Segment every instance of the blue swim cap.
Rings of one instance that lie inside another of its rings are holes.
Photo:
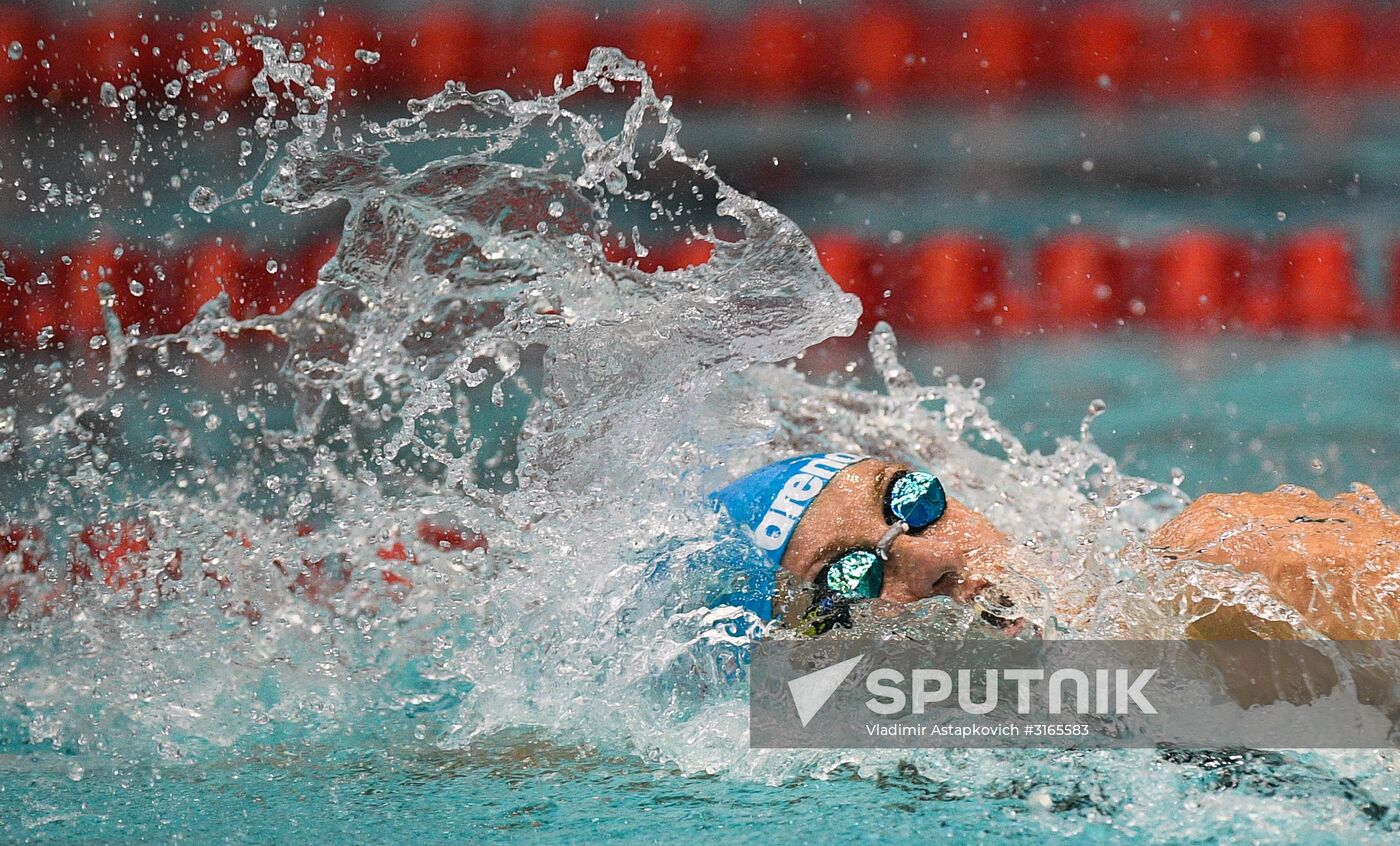
[[[730,517],[761,555],[746,557],[749,580],[748,601],[740,603],[766,619],[771,618],[771,600],[777,571],[792,534],[808,506],[839,471],[866,458],[848,453],[828,453],[802,456],[776,462],[744,476],[710,496],[711,502]]]

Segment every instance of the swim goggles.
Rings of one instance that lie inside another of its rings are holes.
[[[832,562],[818,579],[818,589],[842,599],[878,598],[883,587],[883,563],[887,558],[889,548],[898,537],[907,532],[923,530],[937,521],[945,514],[947,502],[943,487],[936,476],[922,471],[906,471],[895,477],[886,494],[884,508],[890,527],[873,550],[855,550],[847,552]]]

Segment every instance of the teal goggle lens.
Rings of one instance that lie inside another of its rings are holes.
[[[874,552],[862,550],[847,552],[830,565],[826,573],[826,588],[839,596],[851,598],[875,598],[879,596],[883,585],[883,564]]]
[[[887,506],[894,520],[902,521],[913,531],[924,529],[942,517],[947,507],[946,493],[937,477],[925,472],[912,471],[899,476],[890,487]]]

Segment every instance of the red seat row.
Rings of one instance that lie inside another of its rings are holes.
[[[154,256],[114,242],[86,243],[69,250],[56,250],[43,259],[29,256],[17,250],[0,250],[0,259],[10,283],[0,285],[0,333],[6,345],[32,347],[87,338],[105,332],[100,285],[110,285],[113,311],[124,327],[138,326],[144,334],[175,331],[189,322],[204,303],[227,291],[233,316],[241,318],[258,314],[281,313],[300,293],[314,284],[316,271],[332,256],[335,243],[319,238],[288,263],[248,251],[231,239],[215,238],[172,256]]]
[[[1149,324],[1167,331],[1203,332],[1230,329],[1324,333],[1360,330],[1400,330],[1400,257],[1397,253],[1395,295],[1388,307],[1369,307],[1363,296],[1348,236],[1332,229],[1303,232],[1268,250],[1255,243],[1217,233],[1185,232],[1147,246],[1127,246],[1098,234],[1074,232],[1046,240],[1021,264],[996,242],[977,235],[958,233],[937,234],[898,248],[835,234],[815,238],[820,260],[839,285],[862,299],[866,326],[885,319],[904,336],[924,339],[994,332],[1017,334],[1031,331],[1108,329],[1127,324]]]
[[[938,233],[899,247],[843,234],[822,234],[814,239],[821,262],[840,286],[862,298],[867,326],[885,319],[907,336],[926,339],[977,333],[1107,329],[1128,324],[1149,324],[1173,331],[1209,331],[1224,328],[1318,332],[1400,329],[1400,250],[1393,263],[1395,298],[1388,306],[1372,306],[1362,296],[1353,250],[1345,232],[1323,229],[1302,232],[1270,246],[1216,232],[1185,232],[1148,245],[1126,245],[1096,233],[1073,231],[1041,242],[1028,257],[1009,251],[997,241],[971,233]],[[106,243],[86,244],[43,265],[14,251],[0,252],[13,284],[0,286],[0,329],[8,346],[32,347],[81,340],[104,332],[98,285],[111,284],[115,313],[124,326],[138,325],[144,333],[174,331],[192,319],[201,305],[224,291],[235,317],[280,312],[315,281],[316,271],[332,256],[334,243],[317,238],[292,261],[279,263],[247,251],[231,239],[216,238],[165,260]],[[687,240],[650,249],[644,257],[611,247],[608,256],[650,272],[704,264],[713,252],[708,241]]]
[[[282,24],[276,37],[306,44],[322,75],[336,77],[338,90],[399,98],[427,95],[452,78],[476,88],[550,90],[556,76],[582,67],[593,45],[616,45],[651,64],[660,88],[684,100],[720,104],[788,104],[822,101],[873,107],[943,100],[970,102],[1067,91],[1092,99],[1239,96],[1267,87],[1281,93],[1400,90],[1400,12],[1333,0],[1296,0],[1279,4],[1209,0],[1177,6],[1117,1],[1043,5],[1007,2],[947,4],[853,0],[841,6],[761,5],[738,20],[719,10],[704,12],[682,2],[646,3],[628,12],[593,16],[565,3],[544,4],[522,19],[501,19],[482,4],[473,8],[426,4],[377,21],[370,9],[332,9],[301,26]],[[260,64],[235,21],[252,16],[229,11],[218,20],[198,16],[172,17],[145,7],[118,4],[82,15],[51,15],[30,5],[9,5],[0,14],[0,42],[19,58],[0,59],[0,97],[6,102],[97,103],[101,84],[132,85],[164,96],[164,85],[187,69],[212,69],[230,49],[239,61],[209,84],[176,96],[221,106],[250,97],[253,72]]]
[[[72,597],[71,588],[83,584],[99,584],[125,599],[131,608],[140,607],[143,593],[153,590],[161,599],[178,591],[179,583],[193,583],[194,589],[206,590],[212,582],[212,595],[221,595],[233,585],[234,573],[198,555],[192,572],[186,573],[186,557],[182,548],[156,552],[156,528],[145,519],[128,519],[87,525],[67,539],[66,578],[61,574],[64,557],[40,528],[32,525],[0,522],[0,620],[19,612],[41,617]],[[434,555],[489,550],[489,543],[485,535],[439,517],[418,521],[415,532],[396,531],[384,542],[373,544],[375,564],[388,599],[401,603],[413,587],[412,569]],[[354,600],[357,612],[376,607],[377,595],[344,596],[353,576],[347,557],[356,550],[347,547],[340,554],[290,563],[272,556],[270,562],[285,579],[285,588],[313,603],[333,608],[335,599]],[[225,610],[255,622],[262,616],[247,600],[223,605]],[[241,531],[225,532],[255,559],[259,556],[255,544]],[[305,537],[315,533],[311,525],[296,526],[297,536]]]

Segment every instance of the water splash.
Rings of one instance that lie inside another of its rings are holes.
[[[1030,451],[987,411],[980,382],[920,385],[900,362],[892,332],[877,330],[868,351],[881,385],[817,384],[782,362],[854,327],[858,306],[826,277],[807,238],[778,211],[733,189],[679,143],[680,123],[639,64],[603,48],[558,91],[527,101],[450,84],[394,121],[367,124],[350,139],[327,131],[336,87],[282,41],[255,34],[264,162],[232,190],[195,187],[189,205],[202,214],[255,194],[288,215],[344,207],[343,237],[314,287],[282,314],[236,319],[227,295],[211,299],[178,334],[145,337],[120,327],[107,291],[106,357],[32,369],[22,379],[42,400],[0,429],[19,495],[6,514],[6,586],[17,597],[0,632],[0,744],[197,759],[218,749],[337,733],[465,746],[498,730],[534,726],[581,743],[618,746],[681,768],[773,782],[854,766],[861,773],[894,772],[911,761],[925,771],[961,772],[967,789],[982,789],[1039,765],[1033,756],[977,755],[978,768],[958,768],[969,753],[750,753],[739,651],[761,624],[737,609],[711,605],[726,577],[709,564],[723,545],[703,496],[730,475],[793,452],[832,449],[873,453],[937,467],[949,490],[1023,542],[1010,563],[1021,613],[1059,637],[1180,637],[1193,618],[1160,602],[1187,584],[1275,619],[1287,616],[1250,581],[1150,555],[1144,539],[1185,501],[1174,485],[1129,477],[1093,442],[1090,421],[1048,455]],[[613,258],[619,246],[639,255],[677,234],[710,244],[712,257],[693,268],[648,273]],[[881,626],[899,636],[972,633],[977,613],[930,601]],[[185,86],[205,84],[236,64],[220,49],[216,68],[190,71]],[[1132,754],[1105,759],[1108,772],[1139,771]],[[613,120],[585,112],[610,98],[624,101]]]

